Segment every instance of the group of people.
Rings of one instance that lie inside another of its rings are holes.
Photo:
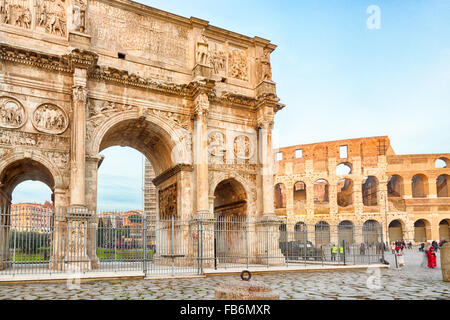
[[[396,241],[392,243],[391,249],[393,254],[395,253],[399,254],[400,253],[404,254],[403,253],[406,247],[409,249],[412,249],[412,242],[409,242],[407,245],[404,240],[402,241]]]
[[[431,245],[427,248],[428,243],[422,242],[418,248],[420,252],[424,252],[424,260],[423,265],[427,264],[429,268],[436,268],[436,254],[442,246],[444,246],[448,241],[444,240],[439,242],[435,241],[432,241]],[[412,244],[411,240],[407,245],[404,241],[396,241],[392,243],[391,249],[393,254],[403,254],[406,247],[409,249],[412,249]]]
[[[344,258],[345,251],[343,246],[339,246],[339,249],[334,243],[331,248],[331,259],[332,261],[336,261],[336,257],[339,250],[340,259],[343,260]]]
[[[431,246],[435,249],[433,250],[437,251],[448,242],[447,240],[443,240],[438,243],[437,241],[432,241]],[[426,244],[423,242],[422,242],[419,247],[419,251],[424,253]]]

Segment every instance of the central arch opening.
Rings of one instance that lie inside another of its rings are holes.
[[[97,173],[97,186],[98,190],[96,200],[98,212],[97,251],[100,262],[105,264],[112,263],[116,266],[124,264],[126,268],[138,268],[145,251],[148,258],[151,262],[157,252],[160,263],[165,263],[164,257],[173,256],[176,252],[184,256],[184,248],[181,242],[179,199],[178,195],[179,185],[177,175],[169,176],[156,187],[152,180],[175,166],[173,150],[174,144],[169,134],[157,124],[143,119],[126,119],[109,126],[105,131],[98,144],[98,153],[104,156]]]

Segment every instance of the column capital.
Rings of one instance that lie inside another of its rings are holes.
[[[201,92],[203,93],[198,94],[194,101],[194,119],[199,119],[206,120],[208,116],[209,112],[209,101],[208,96],[205,92]]]
[[[272,120],[268,119],[259,119],[257,123],[257,128],[255,129],[260,130],[258,129],[268,130],[272,131],[273,130],[274,122],[272,118]]]
[[[82,103],[87,104],[88,94],[88,90],[85,86],[79,85],[74,85],[72,88],[72,96],[73,102],[78,103]]]

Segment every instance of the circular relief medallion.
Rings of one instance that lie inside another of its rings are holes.
[[[11,128],[16,129],[20,128],[25,124],[26,120],[26,113],[24,107],[15,99],[7,97],[0,97],[0,126],[6,128]]]
[[[37,130],[45,133],[56,134],[60,134],[66,131],[68,127],[68,117],[63,109],[53,104],[44,104],[37,107],[33,114],[32,121],[33,125]]]

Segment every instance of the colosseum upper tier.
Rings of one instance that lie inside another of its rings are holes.
[[[276,215],[286,220],[287,228],[297,228],[302,225],[310,226],[327,225],[332,229],[344,225],[361,228],[368,224],[376,224],[382,226],[384,238],[391,242],[398,240],[418,242],[434,240],[449,240],[450,208],[449,186],[450,178],[450,154],[430,154],[396,155],[387,136],[373,137],[325,142],[287,147],[274,150],[276,158],[275,179],[275,201]]]

